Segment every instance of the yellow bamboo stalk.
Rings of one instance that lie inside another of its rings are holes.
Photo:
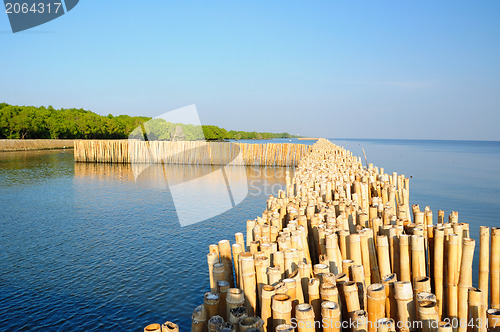
[[[321,303],[321,318],[322,316],[321,323],[322,321],[323,332],[340,332],[341,324],[340,310],[338,305],[339,304],[333,301],[325,301]]]
[[[480,289],[483,296],[483,307],[485,311],[488,306],[489,275],[489,264],[490,228],[486,226],[480,226],[480,242],[479,265],[479,277],[478,288]]]
[[[291,324],[292,302],[290,296],[283,294],[275,294],[272,298],[272,309],[273,325],[276,330],[277,325],[286,324]]]
[[[386,294],[384,284],[372,284],[368,287],[367,292],[367,301],[368,323],[368,331],[372,332],[376,331],[376,321],[381,318],[385,318],[385,308]],[[388,257],[388,251],[387,254]]]
[[[470,287],[472,287],[472,267],[475,244],[475,239],[465,238],[464,237],[463,242],[461,265],[459,278],[458,291],[458,317],[460,322],[458,332],[467,332],[468,316],[468,292]]]

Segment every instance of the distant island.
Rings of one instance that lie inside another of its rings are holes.
[[[203,139],[212,140],[245,139],[294,138],[298,136],[287,133],[250,132],[229,130],[213,125],[204,125],[200,126],[170,123],[162,119],[153,119],[149,117],[121,115],[117,116],[110,115],[102,116],[88,110],[72,108],[68,109],[55,109],[51,106],[43,107],[10,105],[6,103],[0,103],[0,139],[126,139],[131,135],[140,138],[145,130],[149,140],[199,140]]]

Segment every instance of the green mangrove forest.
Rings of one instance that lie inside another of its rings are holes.
[[[0,139],[125,139],[131,137],[137,138],[146,136],[148,140],[199,140],[203,139],[214,140],[237,139],[262,139],[299,137],[286,133],[250,132],[229,130],[213,125],[204,125],[200,126],[170,123],[163,119],[153,119],[149,117],[122,115],[114,116],[110,114],[103,116],[88,110],[72,108],[68,109],[56,109],[51,106],[18,106],[0,103]]]

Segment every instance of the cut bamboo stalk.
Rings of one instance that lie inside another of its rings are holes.
[[[273,266],[277,267],[280,269],[281,273],[281,278],[279,279],[285,278],[285,267],[284,252],[282,251],[278,251],[274,253],[273,254]]]
[[[444,298],[443,293],[443,287],[444,277],[443,273],[444,259],[444,229],[440,228],[434,228],[434,269],[433,267],[434,274],[434,292],[436,296],[439,319],[441,320],[443,313]]]
[[[385,308],[386,316],[392,318],[395,323],[397,320],[397,305],[395,297],[395,290],[394,285],[397,280],[397,276],[394,272],[393,274],[386,276],[381,280],[385,288],[386,294],[386,299]]]
[[[319,320],[321,316],[321,309],[320,288],[319,290],[320,283],[318,279],[316,278],[310,278],[309,281],[308,286],[308,290],[309,304],[311,304],[315,313],[315,320]]]
[[[341,230],[339,233],[339,247],[341,252],[342,260],[342,261],[348,259],[349,256],[348,253],[347,237],[349,236],[349,231],[347,230]]]
[[[381,318],[385,318],[385,305],[386,295],[385,288],[383,284],[376,283],[369,286],[367,290],[367,301],[368,323],[368,331],[372,332],[376,331],[376,321]],[[387,250],[387,257],[389,254]]]
[[[349,258],[354,261],[354,265],[361,265],[362,263],[361,243],[359,234],[350,234],[348,238],[349,242]]]
[[[213,316],[208,320],[208,332],[215,332],[219,331],[220,328],[224,322],[223,318],[217,315]]]
[[[144,329],[144,332],[161,332],[161,328],[160,324],[156,323],[155,323],[147,325]]]
[[[438,312],[436,307],[437,303],[434,295],[430,293],[426,292],[422,292],[418,294],[418,313],[419,318],[422,322],[422,332],[432,332],[437,331],[438,323],[439,321],[438,316]]]
[[[355,282],[353,281],[348,281],[343,284],[343,290],[345,301],[345,303],[348,315],[348,316],[351,320],[354,312],[359,310],[361,309],[360,304],[358,292],[358,288]]]
[[[359,232],[360,236],[361,245],[362,261],[362,265],[364,266],[365,282],[365,286],[369,286],[371,283],[371,273],[370,258],[368,242],[368,237],[367,233],[364,229]]]
[[[321,303],[321,313],[322,319],[321,319],[323,330],[323,332],[340,332],[341,324],[340,310],[337,302],[331,301],[325,301]]]
[[[354,326],[352,330],[354,332],[366,332],[368,329],[368,315],[366,311],[364,310],[359,310],[355,312],[354,311],[353,318],[353,322],[352,322]]]
[[[311,264],[307,263],[299,262],[299,271],[301,280],[301,284],[304,297],[304,302],[309,303],[308,286],[309,278],[312,277],[312,268]]]
[[[217,285],[218,281],[226,280],[225,279],[225,267],[223,263],[215,263],[213,266],[213,278],[216,285]]]
[[[233,309],[244,306],[245,302],[244,294],[243,290],[242,290],[238,288],[230,288],[227,293],[226,298],[226,315],[229,319],[231,309]]]
[[[268,282],[269,284],[274,286],[275,285],[279,282],[281,281],[282,275],[280,270],[279,267],[268,267],[267,270]]]
[[[356,281],[356,286],[357,286],[360,305],[360,309],[364,310],[366,307],[366,294],[367,296],[366,289],[364,269],[363,265],[353,265],[352,268],[352,278],[355,283]]]
[[[206,320],[209,321],[211,317],[217,315],[218,311],[219,300],[219,295],[218,293],[206,292],[204,296],[204,306],[206,313]]]
[[[273,327],[272,316],[272,311],[271,306],[272,298],[275,294],[275,287],[270,285],[264,285],[262,289],[262,296],[261,313],[261,317],[263,321],[263,332],[272,332]]]
[[[260,317],[250,316],[252,317],[247,317],[242,319],[238,322],[239,332],[242,332],[253,331],[256,329],[258,330],[262,330],[263,326],[263,321]]]
[[[431,285],[430,278],[425,276],[421,276],[423,277],[418,277],[414,279],[414,284],[413,282],[414,288],[414,295],[415,299],[416,299],[419,293],[424,292],[431,293]]]
[[[380,318],[376,323],[377,328],[377,332],[394,332],[396,331],[395,326],[395,321],[391,318]]]
[[[249,315],[253,316],[256,311],[257,307],[257,296],[255,271],[253,255],[248,252],[246,252],[239,255],[243,283],[243,287],[245,298],[245,303],[247,307]]]
[[[232,308],[229,312],[229,322],[237,326],[240,320],[245,318],[248,317],[248,313],[247,308],[243,306],[239,306],[239,307]]]
[[[448,287],[448,297],[447,302],[448,316],[449,320],[458,319],[458,261],[458,235],[454,234],[450,234],[448,244],[448,256],[447,263],[448,271],[447,275]],[[455,326],[458,324],[453,324],[451,325]]]
[[[492,227],[491,232],[491,250],[490,273],[490,294],[491,298],[490,303],[490,307],[496,309],[500,309],[500,228],[496,227]]]
[[[161,332],[179,332],[179,326],[172,322],[168,321],[164,323],[163,323],[161,327]]]
[[[475,244],[475,239],[465,238],[463,240],[462,258],[461,261],[462,262],[460,271],[458,289],[458,317],[460,322],[458,331],[463,332],[467,332],[468,316],[468,292],[470,287],[472,287],[472,268]]]
[[[483,307],[485,311],[488,306],[489,276],[489,264],[490,228],[486,226],[480,226],[480,242],[479,265],[479,278],[478,287],[481,291],[483,296]]]
[[[483,305],[483,299],[484,297],[481,290],[478,288],[469,287],[468,292],[468,328],[471,332],[475,332],[486,331],[486,324],[482,324],[486,322],[486,310]]]
[[[411,267],[410,260],[410,236],[403,234],[399,236],[400,259],[400,275],[401,281],[411,281]]]
[[[267,270],[270,265],[269,259],[265,256],[260,256],[262,257],[257,257],[254,259],[256,275],[257,287],[257,292],[259,301],[263,300],[262,299],[262,287],[268,283]]]
[[[205,330],[206,324],[206,311],[203,304],[195,308],[192,315],[192,320],[191,331],[194,332],[202,332]]]
[[[487,310],[488,328],[488,332],[500,332],[500,309],[492,308],[491,308]]]
[[[453,331],[452,326],[450,323],[450,322],[445,321],[441,321],[438,323],[438,327],[437,331],[440,332],[451,332]],[[444,216],[444,210],[443,212],[443,218]]]
[[[330,272],[336,274],[340,273],[341,267],[340,261],[338,261],[338,257],[337,252],[339,250],[338,245],[338,239],[337,235],[334,233],[332,234],[328,234],[325,239],[326,239],[326,251],[328,258],[329,262]]]
[[[210,282],[210,288],[212,292],[216,292],[217,288],[213,273],[213,265],[219,262],[219,258],[217,254],[212,252],[211,252],[207,254],[207,258],[209,274]]]
[[[412,235],[411,240],[412,274],[413,279],[426,276],[425,248],[424,241],[424,237],[420,235]]]
[[[229,322],[224,322],[219,329],[218,332],[236,332],[236,326],[233,324]],[[252,331],[251,329],[250,331]],[[260,331],[259,329],[258,331]],[[254,330],[253,332],[255,332]]]
[[[379,235],[377,238],[377,249],[378,263],[380,274],[381,280],[385,276],[391,274],[390,261],[389,247],[388,240],[387,236],[383,235]],[[370,314],[369,310],[368,312],[369,316]],[[375,323],[375,321],[372,322]]]
[[[222,280],[217,282],[217,291],[219,295],[218,315],[224,318],[225,322],[227,319],[227,302],[226,302],[228,290],[229,290],[230,286],[229,282],[225,281],[226,280]]]
[[[416,327],[413,323],[416,319],[415,304],[413,294],[412,286],[410,281],[399,281],[394,284],[395,290],[395,296],[397,303],[399,324],[401,325],[400,329],[403,331],[416,331]]]
[[[292,303],[291,299],[288,295],[284,294],[275,294],[272,298],[272,310],[273,324],[274,328],[282,324],[291,324]]]
[[[295,330],[295,329],[292,325],[288,324],[281,324],[276,327],[276,332],[294,332]]]
[[[298,332],[312,332],[316,331],[315,316],[314,310],[311,305],[307,303],[297,305],[295,312],[297,328]],[[322,323],[319,320],[318,323]]]
[[[288,277],[295,280],[295,287],[296,299],[297,299],[299,303],[304,303],[304,297],[300,275],[298,270],[296,270]]]
[[[229,282],[231,287],[235,286],[233,275],[232,257],[231,252],[231,246],[229,240],[222,240],[218,243],[221,262],[224,264],[224,280],[228,281]]]
[[[232,247],[233,259],[235,272],[235,276],[236,278],[235,283],[237,287],[242,287],[241,275],[239,267],[239,256],[243,251],[244,253],[244,246],[239,243],[236,243],[232,245]],[[238,233],[241,234],[243,233]]]
[[[355,263],[354,260],[348,259],[342,261],[342,273],[345,273],[351,281],[352,277],[352,272],[351,268],[354,264]]]

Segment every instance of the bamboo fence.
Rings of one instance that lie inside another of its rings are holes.
[[[455,332],[460,331],[500,332],[500,228],[481,227],[480,255],[481,263],[478,273],[479,287],[473,288],[473,256],[476,244],[469,234],[469,224],[458,222],[458,212],[451,212],[446,223],[443,210],[437,213],[437,223],[433,223],[432,212],[427,206],[422,212],[418,205],[409,206],[409,181],[404,175],[386,174],[383,169],[369,165],[364,168],[359,157],[321,138],[313,147],[311,152],[303,156],[292,179],[287,179],[286,190],[279,193],[278,197],[269,196],[266,208],[260,217],[247,221],[246,243],[242,233],[235,233],[235,242],[232,246],[232,267],[229,260],[228,242],[224,241],[209,246],[210,253],[207,257],[211,291],[205,296],[205,304],[197,307],[193,313],[193,331],[210,330],[209,318],[217,312],[216,306],[234,307],[229,313],[216,316],[220,320],[227,322],[225,331],[242,331],[241,317],[255,317],[251,321],[257,321],[252,331],[341,331]],[[227,289],[226,304],[221,304],[217,291],[213,290],[217,266],[231,270],[220,273],[227,283],[234,282],[234,288]],[[238,319],[232,314],[232,310],[246,313]],[[239,294],[237,305],[230,294]],[[207,302],[208,295],[218,301]]]
[[[129,140],[75,140],[74,145],[75,162],[102,163],[142,163],[149,164],[154,163],[204,165],[214,165],[265,166],[297,166],[301,158],[310,152],[311,146],[302,144],[280,143],[250,144],[246,143],[228,142],[182,141],[151,141]]]

